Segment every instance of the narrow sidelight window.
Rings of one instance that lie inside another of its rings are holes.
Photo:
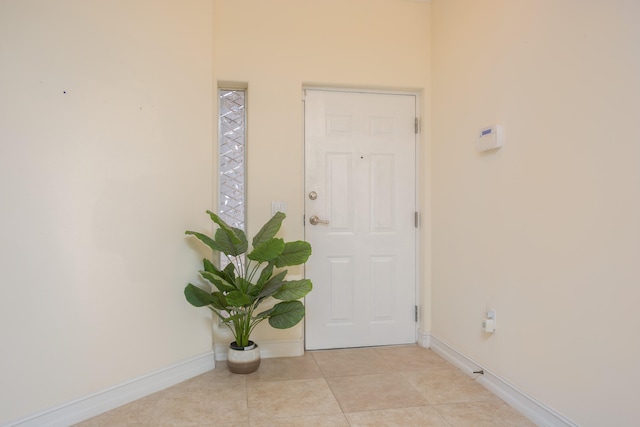
[[[246,136],[246,89],[219,89],[219,150],[218,154],[219,164],[219,182],[218,215],[231,226],[245,230],[245,158]],[[220,261],[223,268],[229,262],[223,255]]]

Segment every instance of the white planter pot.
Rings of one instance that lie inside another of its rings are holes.
[[[227,359],[227,365],[230,371],[237,374],[246,374],[254,372],[257,370],[260,364],[260,353],[258,345],[249,340],[249,346],[243,348],[241,347],[237,347],[234,342],[230,344]]]

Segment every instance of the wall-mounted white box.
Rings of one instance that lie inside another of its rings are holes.
[[[488,333],[493,333],[495,330],[495,326],[494,321],[495,320],[486,318],[482,320],[482,330]]]
[[[480,152],[498,149],[503,145],[503,131],[500,125],[492,125],[483,128],[479,131],[477,143],[477,148]]]

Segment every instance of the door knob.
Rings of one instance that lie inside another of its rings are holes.
[[[314,215],[309,218],[310,225],[325,224],[329,224],[329,221],[327,220],[322,220],[316,215]]]

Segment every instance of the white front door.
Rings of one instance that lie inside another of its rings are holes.
[[[413,95],[314,90],[305,90],[305,238],[312,246],[313,253],[305,268],[306,277],[312,280],[314,289],[306,298],[305,337],[307,349],[337,348],[414,343],[416,338],[415,311],[416,267],[415,263],[416,231],[415,224],[416,138],[415,123],[417,98]]]

